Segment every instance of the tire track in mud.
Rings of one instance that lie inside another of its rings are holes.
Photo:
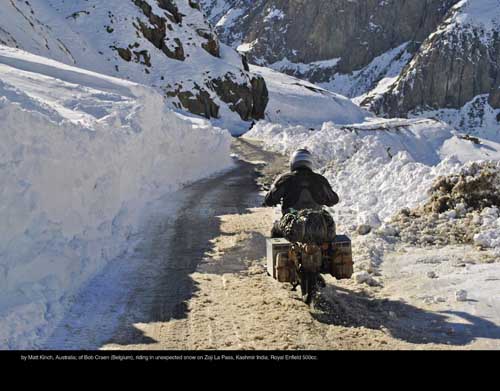
[[[259,186],[267,187],[277,174],[282,172],[286,164],[286,158],[262,150],[257,142],[235,139],[232,150],[240,157],[237,168],[218,177],[199,182],[184,190],[188,197],[169,233],[160,230],[150,248],[149,258],[161,260],[154,287],[149,293],[151,304],[139,317],[133,315],[133,309],[145,304],[142,292],[130,301],[128,315],[123,318],[116,333],[103,348],[109,349],[374,349],[413,348],[420,340],[398,329],[387,314],[389,308],[397,310],[398,304],[386,299],[376,299],[352,281],[340,282],[327,278],[328,285],[318,298],[316,308],[303,303],[298,292],[292,292],[288,285],[279,283],[268,277],[265,271],[265,238],[271,227],[274,213],[272,209],[258,207],[263,199],[259,194]]]
[[[197,182],[183,189],[177,196],[185,197],[173,220],[162,215],[152,220],[146,240],[137,247],[137,266],[122,283],[125,296],[108,308],[118,315],[117,327],[111,327],[106,305],[96,309],[96,314],[89,314],[89,309],[100,298],[93,298],[73,313],[69,331],[60,333],[59,340],[66,339],[70,342],[57,347],[117,349],[350,349],[419,349],[448,347],[434,343],[443,340],[428,338],[424,331],[408,329],[408,322],[400,322],[419,313],[419,309],[381,294],[380,289],[361,286],[351,280],[337,281],[326,275],[327,287],[321,291],[315,306],[311,307],[303,303],[298,292],[291,292],[289,284],[281,284],[267,276],[265,268],[265,236],[269,233],[274,217],[274,209],[258,207],[263,200],[259,188],[268,186],[277,174],[282,172],[286,164],[284,157],[262,150],[256,141],[234,139],[233,152],[240,157],[235,168],[220,175]]]
[[[198,285],[191,276],[212,246],[211,240],[221,234],[219,216],[227,214],[242,214],[249,207],[254,205],[258,197],[257,193],[258,187],[255,181],[255,166],[251,163],[239,160],[233,169],[221,175],[198,182],[182,190],[187,197],[174,222],[167,232],[159,230],[152,242],[147,258],[159,260],[158,268],[153,286],[147,294],[153,299],[145,309],[142,294],[135,295],[129,303],[131,317],[126,316],[121,320],[117,333],[106,343],[105,348],[129,347],[152,348],[147,346],[152,344],[156,348],[165,348],[157,345],[156,341],[166,340],[169,348],[176,349],[188,348],[185,341],[180,340],[180,334],[188,334],[185,330],[174,332],[171,327],[164,327],[170,322],[174,325],[188,316],[188,301],[200,292]],[[142,315],[136,316],[133,309],[143,307]]]

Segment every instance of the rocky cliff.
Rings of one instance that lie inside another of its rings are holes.
[[[500,78],[499,74],[500,54],[500,0],[372,0],[360,1],[338,0],[259,0],[252,2],[245,0],[201,0],[221,39],[247,55],[250,61],[314,82],[332,91],[343,94],[380,115],[391,117],[421,115],[442,119],[466,131],[482,128],[500,128]]]
[[[414,112],[438,109],[458,109],[481,96],[486,96],[489,105],[495,109],[500,109],[500,0],[482,0],[480,1],[462,1],[451,9],[445,20],[431,36],[426,39],[413,59],[404,69],[399,77],[383,95],[365,98],[364,104],[370,105],[378,112],[391,116],[406,115]]]
[[[330,64],[319,71],[318,67],[304,67],[304,75],[313,81],[320,82],[327,81],[332,75],[332,71],[340,73],[349,73],[367,66],[376,57],[407,42],[422,42],[439,24],[448,10],[458,0],[370,0],[360,1],[338,0],[318,0],[314,1],[288,0],[226,1],[225,6],[230,8],[222,17],[220,11],[224,9],[219,0],[204,0],[206,10],[217,25],[218,32],[227,43],[245,49],[251,61],[260,64],[275,64],[285,59],[293,64],[309,64],[330,60]],[[287,68],[283,62],[281,68],[292,72],[293,65]],[[295,68],[295,75],[302,73]]]

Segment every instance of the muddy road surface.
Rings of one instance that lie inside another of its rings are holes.
[[[446,333],[446,317],[409,304],[392,291],[357,284],[352,280],[338,281],[326,275],[327,286],[319,293],[312,307],[303,303],[298,292],[293,292],[288,284],[280,284],[269,277],[265,270],[265,241],[275,217],[274,209],[261,207],[263,191],[286,166],[286,158],[262,150],[257,142],[235,138],[233,145],[235,167],[225,173],[196,183],[182,190],[177,197],[181,197],[181,206],[170,214],[155,216],[149,225],[148,239],[140,242],[128,266],[121,265],[120,286],[112,288],[107,286],[118,266],[97,278],[75,300],[75,304],[49,341],[49,346],[58,348],[145,349],[426,349],[463,348],[471,342]],[[432,332],[441,327],[445,332]]]

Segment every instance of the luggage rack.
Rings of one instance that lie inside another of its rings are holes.
[[[331,242],[324,243],[322,247],[322,273],[328,273],[338,279],[350,279],[353,273],[353,265],[351,239],[345,235],[336,235],[335,239]],[[282,262],[278,263],[278,257],[280,254],[292,259],[289,255],[293,248],[293,243],[284,238],[266,238],[267,272],[272,278],[282,282],[292,282],[289,276],[293,276],[293,272],[284,267]]]

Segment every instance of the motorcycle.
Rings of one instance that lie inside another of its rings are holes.
[[[306,304],[310,304],[320,285],[325,284],[321,274],[329,273],[337,279],[350,279],[353,273],[353,264],[350,238],[344,235],[336,235],[333,241],[325,242],[320,245],[314,243],[290,242],[283,238],[269,238],[267,247],[268,273],[280,282],[291,284],[294,291],[300,285],[302,297]]]

